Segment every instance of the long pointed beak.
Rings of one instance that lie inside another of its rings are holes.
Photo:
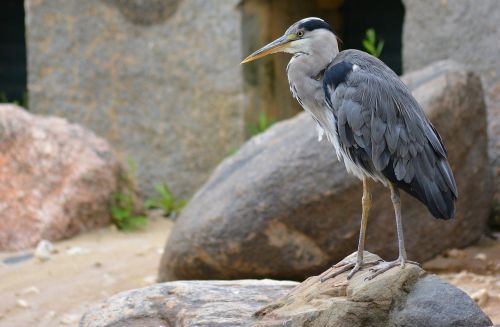
[[[242,64],[255,60],[280,51],[287,47],[291,40],[289,40],[286,36],[282,36],[258,50],[253,53],[243,60],[241,63]]]

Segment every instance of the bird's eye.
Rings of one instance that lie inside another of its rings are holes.
[[[301,31],[298,31],[296,35],[299,37],[303,37],[304,35],[304,31],[300,30]]]

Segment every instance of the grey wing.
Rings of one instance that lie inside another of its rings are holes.
[[[392,71],[381,62],[370,57],[370,67],[363,67],[361,61],[350,62],[344,61],[332,64],[324,74],[324,89],[327,105],[336,118],[336,129],[340,145],[353,162],[372,175],[381,175],[390,182],[412,195],[424,203],[436,218],[448,219],[454,217],[457,189],[453,175],[447,160],[447,154],[440,137],[409,90]]]

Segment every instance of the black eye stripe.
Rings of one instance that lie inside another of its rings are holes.
[[[310,31],[323,28],[333,32],[333,31],[329,24],[324,21],[317,19],[312,19],[305,22],[301,23],[298,27],[305,30]]]

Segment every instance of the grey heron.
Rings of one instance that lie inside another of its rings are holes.
[[[439,134],[426,117],[424,112],[407,87],[391,69],[378,59],[364,52],[356,50],[339,51],[336,35],[328,23],[319,18],[312,17],[300,20],[288,28],[284,35],[251,54],[241,62],[246,63],[273,53],[282,52],[293,54],[287,68],[287,72],[291,93],[304,109],[311,114],[317,124],[320,140],[324,133],[333,145],[339,160],[343,161],[347,170],[363,181],[362,210],[358,248],[356,257],[335,265],[338,269],[327,277],[334,276],[349,270],[348,280],[363,267],[363,257],[366,229],[371,201],[368,180],[372,179],[382,183],[390,189],[395,215],[399,254],[395,261],[378,263],[371,271],[370,279],[396,266],[404,267],[406,263],[418,264],[407,260],[404,242],[399,188],[405,191],[425,204],[434,218],[451,219],[455,214],[455,204],[458,194],[455,180],[447,159],[447,154]]]

